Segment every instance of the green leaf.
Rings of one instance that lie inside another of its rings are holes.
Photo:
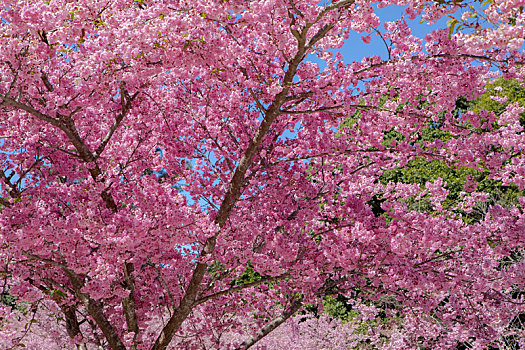
[[[458,20],[454,18],[447,21],[447,25],[449,28],[448,38],[450,39],[454,31],[455,26],[458,24]]]
[[[156,48],[157,48],[165,50],[167,49],[159,43],[157,42],[156,42],[152,45]]]

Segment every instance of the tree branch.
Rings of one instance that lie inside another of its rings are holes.
[[[247,339],[235,349],[237,350],[245,350],[251,347],[287,320],[297,312],[302,306],[302,300],[301,298],[292,302],[290,306],[278,317],[266,324],[261,328],[257,332],[255,335]]]
[[[282,114],[280,109],[286,101],[286,97],[291,87],[299,65],[305,57],[307,49],[305,45],[307,30],[306,27],[297,39],[298,44],[297,51],[293,59],[289,62],[289,67],[284,76],[282,84],[282,89],[275,97],[272,103],[266,110],[264,118],[240,160],[228,187],[214,221],[221,230],[225,225],[234,206],[240,197],[242,187],[245,182],[245,175],[252,164],[255,155],[266,134],[277,117]],[[171,318],[167,322],[151,349],[152,350],[163,350],[168,346],[176,331],[178,330],[193,308],[201,282],[207,270],[208,264],[201,262],[197,262],[184,296]],[[200,254],[200,259],[213,253],[220,230],[215,235],[207,239]]]
[[[97,177],[103,172],[95,162],[96,158],[80,136],[76,128],[72,115],[78,111],[78,109],[74,111],[69,115],[63,115],[57,112],[56,114],[58,118],[53,118],[45,114],[40,112],[32,107],[17,101],[7,96],[0,96],[1,101],[0,106],[8,106],[23,110],[40,120],[48,123],[56,127],[64,132],[77,151],[80,158],[87,163],[95,163],[95,168],[88,168],[93,180],[97,180]],[[118,207],[109,191],[109,186],[100,194],[106,205],[106,207],[114,212],[118,211]],[[124,91],[121,93],[129,97],[122,97],[130,101],[138,94],[134,94],[132,98]],[[109,140],[114,132],[114,129],[110,134],[106,144]]]
[[[51,259],[42,258],[38,256],[32,254],[22,250],[21,253],[23,255],[32,260],[40,261],[50,265],[59,267],[64,268],[65,268],[65,265],[59,262],[55,261]]]
[[[49,93],[54,91],[54,89],[52,85],[49,81],[48,77],[46,73],[42,72],[41,77],[41,79],[45,86]]]
[[[137,349],[137,338],[139,331],[138,323],[136,314],[135,301],[134,290],[135,292],[135,284],[134,280],[133,275],[134,268],[133,263],[125,262],[124,265],[124,273],[125,287],[129,292],[129,296],[122,298],[122,305],[126,321],[128,332],[133,332],[134,334],[133,340],[134,340],[132,349]]]
[[[209,300],[225,295],[240,291],[244,289],[259,285],[259,284],[276,281],[281,280],[289,276],[287,272],[286,274],[282,274],[277,276],[272,276],[263,278],[257,281],[252,282],[234,286],[224,290],[200,298],[195,301],[194,306],[199,305]]]
[[[101,301],[91,299],[89,295],[81,291],[84,286],[83,280],[73,271],[63,266],[63,270],[74,288],[77,297],[84,305],[91,316],[106,338],[112,350],[126,350],[126,348],[122,342],[116,330],[108,320],[103,312],[103,305]]]
[[[308,49],[312,47],[320,40],[325,37],[328,32],[334,27],[336,23],[332,23],[324,25],[313,37],[312,37],[307,46]]]
[[[288,110],[281,110],[282,113],[285,114],[299,115],[300,114],[309,114],[314,113],[331,110],[343,108],[345,106],[343,105],[336,105],[338,106],[333,106],[321,107],[317,109],[311,110],[298,111]]]
[[[108,132],[99,145],[95,151],[95,158],[98,158],[100,156],[111,139],[114,133],[118,128],[124,118],[127,114],[131,108],[132,101],[134,100],[138,93],[136,92],[133,96],[129,96],[129,95],[125,87],[125,83],[121,82],[120,86],[121,104],[121,112],[118,114]]]
[[[67,332],[71,339],[75,339],[76,335],[81,334],[80,328],[80,324],[76,315],[76,310],[75,306],[71,306],[59,305],[64,315],[66,323],[66,328]],[[87,350],[86,344],[82,343],[77,345],[77,350]]]
[[[75,128],[73,119],[69,116],[62,115],[57,113],[58,118],[54,118],[43,113],[30,106],[20,102],[7,96],[0,96],[1,101],[0,106],[4,106],[13,107],[25,111],[38,119],[54,126],[63,131],[70,140],[79,153],[82,159],[87,162],[92,162],[94,159],[92,153],[82,140]]]
[[[6,199],[2,197],[0,197],[0,205],[2,205],[6,207],[11,207],[11,203]]]
[[[32,107],[22,103],[14,99],[4,95],[0,95],[0,99],[1,101],[0,106],[5,106],[12,107],[23,110],[39,119],[59,128],[61,123],[58,119],[54,118],[40,112]]]
[[[10,176],[6,176],[5,172],[2,170],[0,170],[0,176],[4,181],[4,182],[7,188],[8,187],[7,191],[11,197],[12,198],[20,198],[21,194],[20,190],[17,188],[15,184],[11,183],[11,180],[15,172],[11,172]]]
[[[348,7],[355,3],[355,0],[344,0],[342,1],[336,1],[338,2],[333,1],[331,4],[321,11],[317,17],[316,21],[319,21],[327,13],[333,10],[343,7]]]

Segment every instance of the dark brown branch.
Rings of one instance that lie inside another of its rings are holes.
[[[391,49],[389,45],[387,43],[384,37],[378,29],[374,27],[371,28],[379,35],[383,42],[386,48],[388,55],[388,60],[391,60]]]
[[[290,114],[294,115],[303,114],[308,114],[337,109],[343,108],[345,106],[341,105],[337,105],[337,106],[322,107],[312,110],[297,111],[291,110],[282,110],[280,111],[284,114]]]
[[[81,159],[81,157],[76,153],[74,153],[70,151],[60,148],[60,147],[49,144],[50,145],[45,145],[43,142],[39,141],[37,141],[38,143],[47,147],[49,147],[56,150],[64,153],[73,157]]]
[[[75,128],[74,121],[71,117],[71,115],[68,116],[57,113],[58,118],[54,118],[41,112],[30,106],[20,102],[7,96],[0,96],[1,101],[0,105],[12,107],[25,111],[38,119],[54,126],[63,131],[77,150],[81,158],[87,163],[94,161],[93,155],[87,146],[83,141]]]
[[[124,83],[122,82],[120,86],[121,104],[121,112],[118,114],[108,132],[99,145],[95,151],[95,158],[98,158],[100,156],[111,139],[113,135],[120,125],[124,118],[127,114],[131,108],[132,102],[138,94],[136,92],[133,96],[129,96]]]
[[[0,95],[0,106],[4,106],[13,107],[17,109],[23,110],[39,119],[52,125],[60,129],[61,122],[57,119],[49,116],[40,112],[32,107],[22,103],[12,98],[5,96]]]
[[[236,350],[244,350],[250,348],[284,322],[296,313],[302,306],[302,296],[292,301],[288,308],[285,309],[281,315],[265,325],[253,336],[245,340]],[[327,295],[332,295],[337,292],[336,288],[339,284],[347,281],[348,279],[346,275],[336,280],[328,279],[321,288],[316,291],[315,295],[319,297]]]
[[[30,284],[39,289],[42,293],[46,294],[59,306],[63,313],[66,324],[66,330],[71,339],[75,339],[79,334],[83,336],[80,329],[80,325],[76,313],[76,305],[65,305],[64,302],[65,297],[68,290],[64,290],[64,286],[51,279],[44,278],[43,280],[49,284],[47,285],[40,284],[29,278],[27,280]],[[77,350],[87,350],[87,346],[83,343],[81,344],[77,344]],[[32,256],[37,260],[45,261],[45,259],[41,259],[35,256]],[[57,287],[62,293],[54,293]]]
[[[42,30],[37,30],[37,34],[40,40],[45,43],[45,44],[50,45],[48,41],[47,35],[46,31]]]
[[[56,127],[64,132],[77,151],[80,158],[85,162],[94,164],[94,168],[89,167],[90,174],[95,182],[102,173],[100,168],[95,162],[96,158],[80,136],[76,128],[72,115],[80,109],[75,110],[69,115],[63,115],[57,112],[57,118],[53,118],[40,112],[32,107],[17,101],[7,96],[0,96],[1,101],[0,105],[8,106],[23,110],[40,120],[48,123]],[[109,191],[109,186],[100,194],[106,205],[106,207],[114,212],[118,211],[118,207]],[[130,98],[126,91],[122,91],[123,98],[130,101],[137,95],[135,94]],[[108,142],[114,132],[114,129],[108,139]],[[104,182],[103,178],[98,180]]]
[[[455,54],[457,55],[449,54],[433,54],[425,57],[415,56],[408,57],[403,57],[396,59],[392,59],[386,60],[376,63],[370,65],[362,68],[354,72],[355,75],[368,71],[374,68],[376,68],[402,60],[403,61],[407,60],[415,61],[419,61],[427,59],[436,58],[436,59],[443,58],[449,58],[453,59],[462,58],[468,58],[476,60],[485,61],[493,63],[503,63],[505,60],[499,60],[495,59],[485,56],[469,54]]]
[[[194,306],[201,304],[209,300],[225,295],[237,292],[247,288],[253,287],[261,284],[276,281],[281,280],[289,276],[289,274],[282,274],[282,275],[266,277],[254,282],[246,283],[239,285],[234,286],[230,288],[202,297],[195,301]]]
[[[292,302],[290,306],[278,317],[266,324],[261,328],[257,332],[255,335],[245,340],[236,350],[244,350],[248,349],[254,345],[263,338],[287,320],[297,312],[302,306],[302,299],[299,299]]]
[[[249,89],[250,95],[251,95],[253,99],[256,103],[259,109],[262,113],[266,113],[267,111],[264,107],[260,101],[257,97],[253,90],[250,87]]]
[[[16,199],[21,197],[21,193],[19,189],[13,184],[11,182],[12,177],[16,174],[13,170],[9,176],[6,176],[4,171],[0,169],[0,176],[3,180],[7,188],[7,191],[11,197],[12,198]]]
[[[41,158],[37,158],[31,165],[31,166],[24,171],[22,173],[19,177],[20,178],[16,181],[15,186],[19,186],[22,182],[26,176],[30,171],[34,169],[35,165],[36,166],[43,161],[42,160]]]
[[[318,21],[323,17],[329,12],[336,9],[344,7],[347,8],[356,2],[354,1],[356,0],[343,0],[341,1],[334,2],[336,1],[334,1],[322,11],[320,13],[317,17],[316,21]]]
[[[83,280],[73,271],[65,267],[62,267],[72,285],[75,291],[76,296],[85,306],[88,312],[104,335],[112,350],[126,350],[126,348],[122,342],[116,330],[103,313],[103,305],[101,301],[92,299],[88,294],[81,291],[84,286]]]
[[[224,227],[235,204],[241,195],[246,173],[252,164],[255,155],[259,147],[274,121],[281,114],[280,110],[286,99],[299,65],[306,55],[305,39],[308,31],[304,29],[300,36],[297,40],[298,46],[296,54],[289,64],[289,68],[286,72],[282,84],[283,88],[275,97],[273,102],[266,110],[264,118],[240,160],[231,180],[220,207],[217,213],[214,221],[220,228]],[[151,350],[163,350],[168,346],[176,331],[178,330],[193,308],[202,280],[206,272],[208,265],[205,263],[197,262],[190,281],[187,287],[186,292],[174,313],[162,330]],[[199,256],[202,258],[214,252],[219,231],[215,235],[207,239]]]
[[[334,27],[336,23],[332,23],[324,25],[313,37],[312,37],[307,46],[308,49],[312,47],[320,40],[325,37],[328,32]]]
[[[67,332],[71,339],[75,339],[81,333],[80,328],[80,324],[76,314],[76,310],[75,306],[69,306],[59,305],[62,311],[66,322],[66,328]],[[87,349],[85,344],[78,344],[77,349],[80,350]]]
[[[34,255],[25,251],[21,251],[21,254],[32,260],[40,261],[50,265],[59,267],[64,268],[65,268],[65,265],[59,262],[52,260],[53,259],[42,258],[36,255]]]
[[[304,16],[302,12],[297,8],[293,0],[289,0],[288,2],[290,6],[294,11],[297,15],[304,18]],[[289,11],[289,15],[293,20],[294,18],[291,14]],[[295,25],[295,21],[293,24]]]
[[[87,163],[95,162],[95,159],[92,153],[88,146],[86,145],[78,133],[72,115],[78,111],[78,109],[68,115],[63,115],[59,113],[56,113],[59,119],[57,127],[64,132],[79,154],[82,159]]]
[[[299,100],[303,101],[312,96],[314,94],[310,91],[306,92],[304,92],[289,96],[286,97],[286,102],[295,101],[295,100]]]
[[[41,79],[45,86],[49,93],[54,91],[54,89],[52,85],[49,81],[48,77],[46,73],[42,72],[41,77]]]
[[[455,250],[443,253],[432,257],[420,262],[413,265],[413,268],[417,268],[428,263],[432,262],[439,261],[439,262],[447,260],[452,259],[454,258],[454,254],[459,252],[462,250],[460,249],[456,250]]]
[[[135,289],[135,283],[133,275],[134,268],[133,263],[126,262],[123,269],[124,273],[125,288],[129,291],[129,295],[122,299],[122,304],[127,326],[129,332],[134,332],[134,343],[132,349],[137,349],[137,338],[139,331],[138,323],[136,314],[135,301],[135,297],[134,293]]]
[[[11,203],[6,199],[2,197],[0,197],[0,205],[2,205],[6,207],[11,207]]]

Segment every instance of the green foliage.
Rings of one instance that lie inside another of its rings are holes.
[[[476,191],[483,192],[488,194],[488,203],[481,203],[475,208],[474,212],[464,216],[464,220],[468,223],[473,223],[482,219],[485,213],[485,208],[489,205],[496,203],[505,207],[509,207],[519,205],[518,198],[524,194],[516,185],[512,184],[508,186],[504,186],[501,182],[489,178],[487,171],[481,171],[467,167],[455,168],[440,160],[427,160],[421,157],[418,157],[408,163],[405,167],[386,170],[381,178],[382,183],[395,182],[410,184],[416,183],[423,187],[426,182],[433,182],[438,178],[442,178],[449,193],[443,204],[444,208],[449,208],[457,206],[461,200],[461,193],[465,191],[465,185],[469,176],[477,183]],[[431,206],[428,198],[424,197],[420,201],[412,200],[407,201],[409,209],[421,211],[431,211]]]
[[[0,296],[0,305],[7,306],[11,307],[12,308],[16,307],[16,297],[7,293],[2,293]]]
[[[242,274],[236,279],[231,282],[232,285],[240,285],[253,282],[259,281],[262,277],[262,275],[257,272],[253,269],[253,265],[249,262],[246,268]]]
[[[518,103],[520,107],[525,107],[525,89],[522,83],[515,80],[506,80],[501,78],[486,86],[486,90],[484,94],[471,103],[471,109],[476,112],[483,110],[491,111],[498,115],[500,115],[506,109],[509,104]],[[498,102],[492,99],[490,96],[507,97],[507,101],[503,103]],[[525,112],[520,114],[519,120],[521,125],[525,127]],[[495,88],[501,88],[501,91],[497,91]]]
[[[405,167],[386,170],[380,179],[385,184],[389,182],[398,182],[410,184],[418,184],[423,188],[427,182],[433,182],[440,177],[448,184],[445,186],[449,191],[449,195],[447,200],[449,204],[456,203],[460,196],[460,193],[464,191],[464,186],[469,175],[473,176],[480,181],[482,176],[480,171],[470,168],[463,167],[461,168],[454,168],[450,166],[442,160],[427,160],[421,157],[418,157],[408,163]]]
[[[323,305],[324,311],[331,316],[340,319],[344,322],[349,322],[358,315],[358,311],[352,310],[351,304],[348,304],[348,298],[341,295],[337,295],[336,297],[328,296],[323,299]]]
[[[476,191],[487,193],[489,197],[489,203],[480,206],[475,212],[465,216],[467,222],[472,223],[480,220],[484,214],[484,208],[489,204],[499,204],[505,207],[518,205],[517,199],[524,194],[515,185],[503,186],[501,182],[489,178],[489,172],[466,167],[459,168],[440,159],[428,160],[422,157],[417,157],[402,167],[385,170],[380,179],[381,183],[397,182],[409,184],[418,184],[424,188],[426,182],[432,182],[441,177],[446,184],[445,188],[449,191],[447,199],[444,203],[444,207],[449,208],[458,205],[468,177],[478,183]],[[486,86],[486,91],[482,96],[470,102],[465,98],[461,98],[456,101],[456,108],[452,114],[460,120],[462,114],[468,110],[479,112],[483,110],[493,112],[497,115],[501,115],[509,104],[517,102],[521,106],[525,106],[525,90],[520,82],[513,80],[506,80],[501,78]],[[418,139],[422,146],[427,141],[439,139],[446,143],[453,136],[445,131],[441,130],[438,123],[434,123],[423,129]],[[407,201],[409,209],[423,211],[432,210],[429,201],[424,199],[419,201]],[[388,131],[385,135],[385,143],[390,144],[394,139],[398,141],[403,139],[402,135],[393,131]],[[378,208],[382,199],[378,198],[373,203],[369,203],[376,211],[382,214]],[[493,100],[491,96],[507,97],[507,101],[503,103]],[[525,126],[525,113],[521,113],[520,118],[520,123]]]

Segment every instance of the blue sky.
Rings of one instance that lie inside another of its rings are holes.
[[[344,58],[345,63],[350,63],[353,61],[359,61],[364,57],[378,55],[385,59],[389,57],[385,46],[381,38],[374,33],[370,34],[372,39],[369,44],[365,44],[360,37],[363,35],[367,35],[367,33],[360,34],[352,32],[349,38],[340,51]],[[446,23],[449,18],[445,17],[439,20],[436,24],[430,25],[427,22],[421,23],[421,17],[419,16],[413,20],[406,19],[409,26],[412,30],[415,36],[422,38],[433,30],[440,28],[446,28]],[[405,13],[404,6],[393,5],[382,9],[377,9],[376,12],[382,23],[378,29],[382,33],[384,30],[383,23],[390,21],[394,21],[400,18]]]

